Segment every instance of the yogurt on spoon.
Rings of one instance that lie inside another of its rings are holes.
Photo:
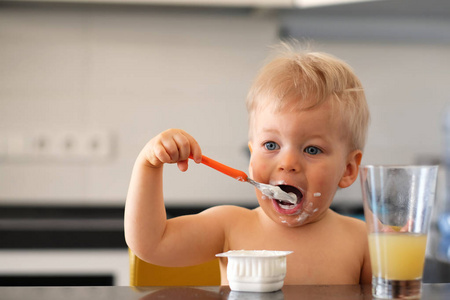
[[[284,191],[278,186],[267,184],[263,184],[255,181],[247,177],[247,181],[252,184],[260,190],[263,194],[272,199],[275,199],[288,202],[292,204],[296,204],[297,202],[297,195],[294,193],[290,192],[288,193]]]

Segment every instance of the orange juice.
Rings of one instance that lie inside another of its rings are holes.
[[[393,231],[388,233],[373,233],[369,235],[369,247],[371,259],[372,271],[373,276],[391,280],[413,280],[422,278],[425,256],[427,236],[423,234],[399,233]]]

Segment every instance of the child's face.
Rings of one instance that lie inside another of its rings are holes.
[[[253,136],[249,144],[252,151],[250,166],[250,172],[251,178],[259,182],[280,185],[286,192],[295,192],[298,196],[298,202],[295,206],[280,202],[263,195],[257,190],[258,202],[266,214],[275,222],[293,227],[320,220],[326,213],[339,186],[346,187],[352,183],[356,177],[352,179],[350,183],[346,176],[349,172],[349,163],[355,163],[355,153],[360,155],[356,166],[356,170],[361,156],[361,151],[354,151],[350,154],[347,141],[344,137],[343,130],[338,118],[332,118],[331,105],[327,102],[312,110],[304,111],[285,109],[281,111],[274,111],[271,106],[267,107],[256,113],[252,124]]]

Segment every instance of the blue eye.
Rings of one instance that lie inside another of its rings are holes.
[[[267,150],[271,151],[279,149],[279,145],[277,143],[273,142],[266,142],[265,144],[264,142],[264,146]]]
[[[304,152],[310,155],[316,155],[322,153],[322,151],[318,148],[313,146],[309,146],[305,148]]]

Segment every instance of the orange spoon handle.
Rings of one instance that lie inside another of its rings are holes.
[[[238,180],[243,182],[247,181],[248,176],[245,172],[232,168],[216,161],[206,156],[202,155],[202,159],[201,163],[202,163],[214,169]],[[191,154],[188,158],[193,159],[192,155]]]

